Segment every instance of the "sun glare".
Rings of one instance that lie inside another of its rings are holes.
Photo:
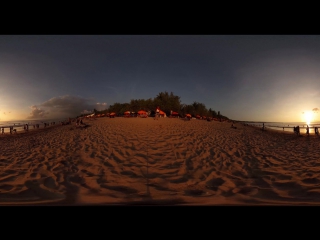
[[[305,117],[305,120],[308,125],[310,124],[311,121],[312,123],[313,117],[313,113],[310,111],[308,111],[304,113]]]

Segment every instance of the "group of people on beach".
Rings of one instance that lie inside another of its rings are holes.
[[[301,127],[297,126],[292,129],[294,129],[294,133],[298,135],[300,135],[300,128]],[[308,133],[309,133],[309,132],[308,131]]]
[[[296,135],[300,135],[300,128],[301,127],[297,126],[293,128],[294,132]],[[306,134],[309,135],[309,127],[307,124],[306,130]]]
[[[300,135],[300,128],[301,127],[297,126],[295,127],[294,128],[294,133],[298,135]],[[306,134],[309,135],[310,131],[309,125],[307,125],[306,130]],[[314,127],[315,131],[315,134],[318,135],[319,135],[318,127]]]

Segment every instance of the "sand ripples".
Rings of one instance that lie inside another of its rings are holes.
[[[48,131],[0,138],[1,151],[0,160],[0,203],[5,204],[25,203],[42,204],[99,204],[150,201],[197,204],[319,204],[320,166],[319,138],[315,136],[298,137],[292,134],[276,134],[272,132],[263,132],[255,128],[238,124],[237,129],[230,128],[230,124],[197,120],[185,121],[177,119],[162,119],[158,120],[134,118],[104,118],[87,122],[90,126],[84,129],[79,129],[69,125],[57,127]]]

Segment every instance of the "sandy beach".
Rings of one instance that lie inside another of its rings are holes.
[[[110,204],[215,205],[320,205],[320,138],[315,135],[308,136],[303,132],[301,136],[286,132],[268,130],[263,132],[257,128],[236,123],[236,129],[231,128],[231,123],[200,120],[185,121],[180,119],[162,118],[158,120],[151,118],[117,118],[101,118],[94,120],[86,120],[87,128],[76,128],[75,124],[59,126],[34,131],[0,135],[0,205],[106,205]]]

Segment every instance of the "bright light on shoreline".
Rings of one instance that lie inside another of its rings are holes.
[[[308,125],[313,121],[313,112],[312,111],[308,111],[304,113],[305,120]]]

